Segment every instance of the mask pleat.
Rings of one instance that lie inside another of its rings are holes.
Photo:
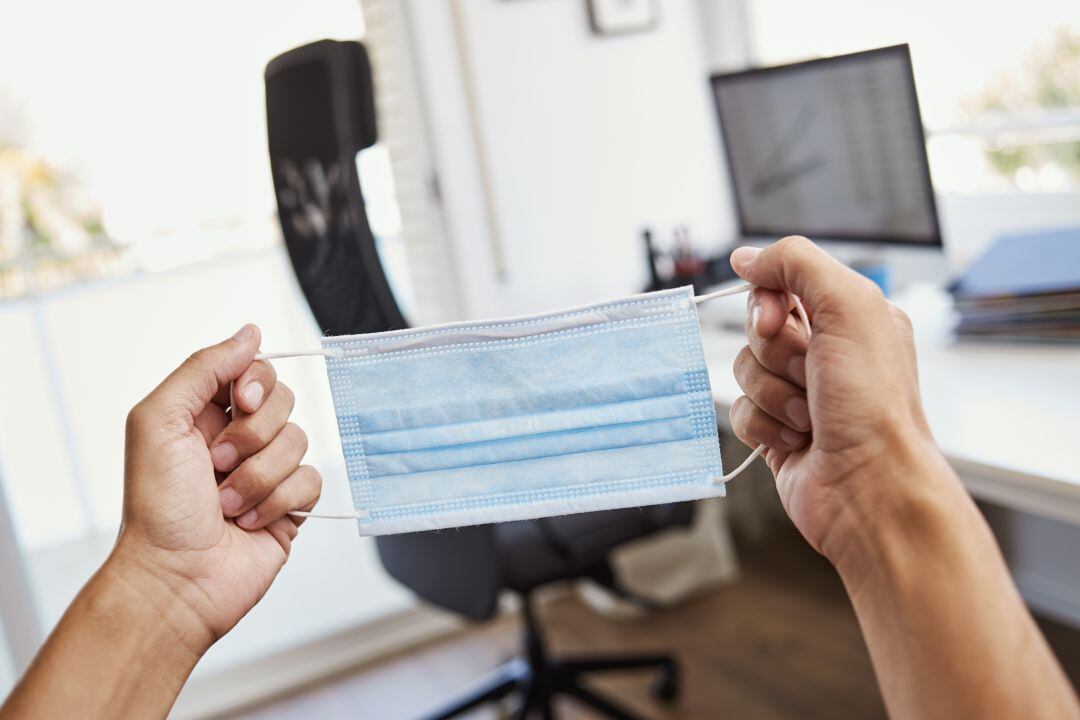
[[[370,457],[381,454],[430,449],[508,439],[517,439],[544,434],[618,425],[626,423],[673,419],[687,416],[690,412],[684,393],[673,393],[658,396],[555,410],[548,410],[516,415],[501,415],[481,420],[469,420],[438,425],[425,424],[404,429],[363,433],[362,440],[366,454]],[[363,419],[358,417],[358,423],[363,424]]]
[[[597,451],[650,443],[664,443],[693,437],[694,429],[689,415],[677,418],[638,421],[537,434],[530,436],[483,441],[403,452],[368,455],[368,462],[371,472],[385,476],[480,465],[493,464]]]
[[[691,439],[644,445],[632,445],[569,455],[562,454],[516,461],[387,476],[373,475],[371,482],[373,503],[385,508],[423,504],[436,511],[470,503],[480,506],[497,505],[510,496],[526,500],[560,493],[570,497],[609,493],[635,487],[638,481],[660,484],[669,481],[688,482],[692,477],[702,480],[700,468],[703,461],[716,451],[715,440]]]

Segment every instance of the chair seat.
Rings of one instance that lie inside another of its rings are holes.
[[[645,536],[661,528],[689,524],[693,510],[691,503],[672,504],[585,513],[537,520],[502,523],[494,527],[504,587],[521,592],[526,592],[549,582],[576,577],[605,560],[612,549],[632,540]]]

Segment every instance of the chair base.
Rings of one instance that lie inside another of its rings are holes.
[[[659,669],[661,673],[652,689],[655,697],[667,701],[675,700],[678,692],[678,673],[674,658],[666,655],[632,657],[593,657],[585,659],[566,659],[549,662],[539,673],[535,673],[523,658],[516,658],[495,669],[468,690],[442,708],[424,717],[428,720],[448,720],[484,704],[502,701],[514,694],[521,698],[513,716],[522,719],[535,715],[548,720],[553,719],[552,701],[558,694],[572,697],[595,710],[600,716],[617,720],[643,720],[640,716],[616,704],[582,683],[582,676],[588,673],[649,668]]]
[[[679,694],[679,676],[677,663],[672,655],[633,656],[598,656],[575,658],[548,659],[532,614],[528,596],[524,600],[527,658],[516,658],[497,668],[443,707],[426,716],[424,720],[447,720],[484,704],[501,701],[515,695],[521,700],[513,715],[521,720],[535,715],[547,720],[553,720],[552,700],[560,694],[571,697],[596,711],[600,716],[617,720],[642,720],[639,716],[597,693],[583,683],[584,676],[594,673],[655,668],[661,672],[651,687],[653,696],[662,701],[673,702]]]

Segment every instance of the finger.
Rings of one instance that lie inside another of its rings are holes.
[[[300,517],[289,515],[288,518],[298,527],[307,521],[307,517]],[[311,512],[317,503],[318,498],[313,502],[295,509],[305,512]],[[321,475],[320,477],[320,484],[321,482]]]
[[[885,302],[879,288],[872,282],[837,261],[804,237],[789,236],[763,249],[744,247],[734,250],[730,259],[732,267],[738,275],[754,285],[768,289],[793,292],[815,313],[815,324],[825,323],[826,328],[832,323],[847,327],[858,327],[868,321],[865,313],[843,313],[844,308],[859,307],[865,304]]]
[[[221,343],[196,351],[175,370],[140,403],[149,414],[165,415],[178,409],[186,411],[193,420],[221,391],[237,379],[252,362],[260,344],[261,336],[259,329],[254,324],[246,324],[233,337]]]
[[[770,448],[765,454],[765,462],[774,475],[778,475],[784,463],[791,452],[787,450],[781,450]]]
[[[805,363],[809,340],[801,324],[790,312],[789,300],[785,294],[757,289],[750,294],[760,296],[763,310],[759,311],[759,322],[754,324],[752,311],[748,318],[746,332],[750,349],[761,364],[770,371],[793,382],[801,387],[806,387]],[[764,334],[760,331],[763,324],[770,333]],[[776,323],[777,330],[772,330],[771,323]],[[783,310],[777,311],[777,303]],[[777,314],[778,318],[768,317]]]
[[[286,384],[278,382],[258,410],[250,414],[241,414],[233,419],[213,441],[210,451],[214,466],[219,472],[229,472],[246,459],[263,449],[279,434],[287,422],[295,403],[295,396]]]
[[[287,557],[291,550],[291,544],[298,534],[298,526],[287,518],[281,518],[269,524],[266,529],[282,547]]]
[[[746,396],[741,396],[733,403],[729,416],[733,431],[738,439],[753,448],[763,444],[770,448],[782,450],[795,450],[804,445],[808,438],[806,434],[795,431],[770,416],[755,405]]]
[[[782,330],[793,306],[787,293],[763,288],[754,288],[748,295],[747,331],[753,330],[758,335],[765,338],[771,338]]]
[[[213,441],[225,428],[228,424],[229,418],[224,409],[214,403],[210,403],[206,407],[194,420],[195,427],[200,430],[208,447]]]
[[[276,382],[276,369],[269,363],[265,361],[255,361],[233,382],[219,389],[212,402],[224,409],[231,409],[234,416],[244,412],[253,412],[273,387]],[[252,382],[259,382],[259,387],[249,387]],[[242,391],[251,397],[246,397],[238,391]]]
[[[809,410],[805,393],[802,389],[789,381],[774,374],[765,368],[752,353],[749,347],[744,347],[737,356],[733,364],[733,370],[737,382],[747,398],[755,405],[774,419],[798,432],[808,432],[811,428]]]
[[[287,423],[266,447],[245,460],[225,478],[219,487],[220,500],[223,512],[228,517],[240,516],[262,501],[279,485],[296,470],[307,450],[308,443],[306,434],[295,424]]]
[[[254,361],[233,384],[233,390],[232,394],[234,405],[244,413],[250,414],[256,412],[275,387],[277,382],[276,371],[270,362],[264,361]]]
[[[302,465],[277,486],[261,501],[237,519],[237,524],[244,529],[251,530],[262,528],[279,519],[287,517],[287,513],[294,510],[306,510],[314,506],[321,495],[322,479],[318,471],[312,466]]]

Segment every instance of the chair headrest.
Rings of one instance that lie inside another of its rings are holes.
[[[268,114],[271,124],[277,114],[293,115],[332,108],[334,125],[338,139],[346,144],[345,150],[354,153],[371,146],[377,141],[377,133],[372,72],[366,49],[357,41],[320,40],[288,51],[274,58],[266,67],[265,75]],[[296,107],[301,98],[310,102],[313,93],[324,92],[329,96],[321,99],[321,108]]]

